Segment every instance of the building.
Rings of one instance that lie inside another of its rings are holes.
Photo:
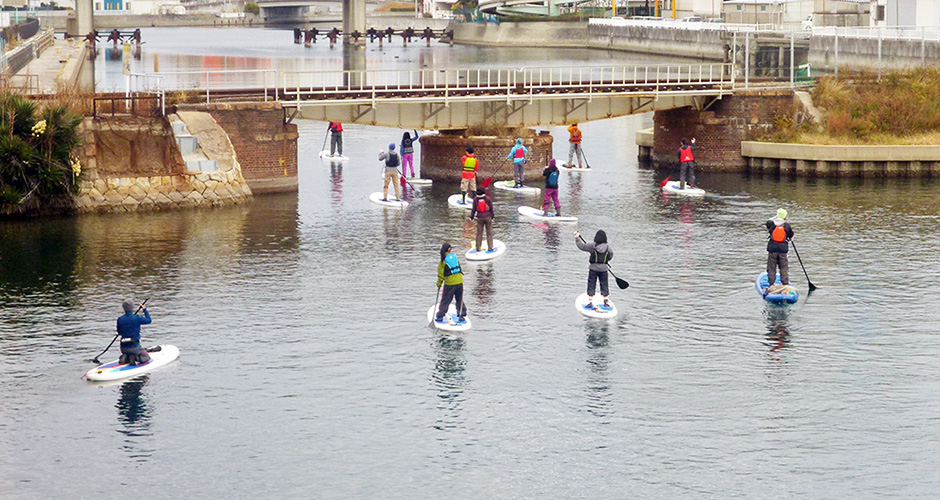
[[[936,0],[870,0],[870,26],[885,27],[913,26],[922,27],[940,27],[940,3]]]

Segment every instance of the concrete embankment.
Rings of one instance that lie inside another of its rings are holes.
[[[940,146],[928,145],[878,145],[874,146],[790,144],[744,141],[741,145],[741,152],[747,163],[747,171],[752,173],[826,177],[919,177],[940,175]]]
[[[582,48],[587,46],[587,22],[524,22],[522,23],[451,23],[450,27],[454,32],[454,41],[461,44],[490,46],[551,47],[573,47]]]
[[[720,61],[725,61],[731,47],[726,32],[712,29],[682,29],[674,27],[667,28],[651,25],[617,25],[591,24],[587,27],[587,47],[683,57],[690,57]]]
[[[905,39],[889,38],[880,38],[874,30],[870,36],[860,37],[814,35],[810,41],[809,62],[814,68],[832,71],[838,67],[843,70],[855,71],[860,70],[876,71],[881,70],[901,70],[924,65],[935,65],[940,63],[940,40],[913,37]]]

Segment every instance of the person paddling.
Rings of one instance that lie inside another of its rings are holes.
[[[785,286],[789,285],[788,274],[788,256],[789,242],[794,233],[790,225],[786,220],[788,216],[787,210],[779,208],[775,217],[765,222],[769,234],[767,246],[768,257],[767,259],[768,293],[772,288],[776,289],[775,278],[779,267],[781,285]]]
[[[611,309],[609,301],[608,268],[608,262],[612,259],[613,253],[608,246],[606,233],[602,230],[598,230],[595,235],[593,243],[588,243],[581,237],[579,231],[575,232],[577,247],[583,251],[590,253],[589,264],[589,271],[587,287],[588,302],[582,307],[589,309],[605,311]],[[603,297],[603,303],[596,306],[592,303],[598,280],[600,284],[600,290]]]
[[[343,155],[343,145],[342,136],[343,128],[341,122],[329,122],[328,126],[328,130],[330,133],[330,157],[334,157],[337,152],[339,157]]]
[[[471,146],[467,146],[465,155],[461,159],[462,168],[461,181],[461,191],[462,193],[461,204],[467,204],[466,198],[468,193],[472,196],[476,189],[476,173],[479,167],[478,161],[474,154],[474,148]]]
[[[569,135],[569,152],[567,164],[568,168],[582,168],[586,163],[581,147],[582,137],[582,133],[576,122],[567,128]],[[575,157],[577,155],[578,162],[577,166],[572,163]]]
[[[380,151],[379,156],[380,161],[385,160],[383,197],[381,201],[387,201],[389,183],[393,183],[396,197],[395,201],[401,201],[401,190],[398,173],[398,168],[401,163],[399,154],[395,151],[396,145],[392,142],[388,147],[388,151]]]
[[[444,242],[440,250],[440,262],[438,268],[437,288],[443,287],[443,292],[438,310],[435,317],[435,322],[445,322],[444,317],[452,300],[455,300],[458,317],[458,323],[464,321],[467,313],[463,300],[463,275],[457,257],[452,251],[452,244]]]
[[[680,178],[679,189],[685,189],[687,178],[689,187],[695,188],[695,172],[694,155],[693,153],[696,149],[695,143],[696,139],[692,137],[691,144],[683,137],[678,154],[680,165]]]
[[[407,131],[403,133],[403,136],[401,142],[402,168],[402,175],[407,176],[408,169],[410,168],[411,173],[410,178],[414,180],[415,174],[413,164],[413,158],[414,148],[413,144],[418,138],[418,134],[416,130],[414,130],[414,138]]]
[[[149,324],[153,322],[144,302],[139,305],[145,315],[142,317],[134,313],[135,309],[135,304],[131,299],[127,299],[122,302],[122,307],[125,312],[123,315],[118,317],[116,325],[117,332],[121,337],[120,345],[121,355],[119,361],[122,364],[129,364],[136,365],[145,364],[151,360],[147,350],[140,346],[140,325]]]
[[[486,194],[485,188],[481,186],[476,190],[476,196],[473,200],[473,205],[471,209],[470,220],[476,219],[477,225],[474,252],[480,251],[482,242],[482,236],[485,229],[487,241],[487,252],[491,253],[496,251],[494,247],[492,229],[492,222],[495,215],[492,201]]]
[[[544,216],[548,216],[548,210],[549,202],[553,201],[555,212],[555,216],[560,216],[560,210],[561,206],[559,201],[558,192],[558,187],[559,171],[556,166],[556,159],[550,159],[548,167],[544,170],[542,174],[545,179],[545,190],[542,208]]]
[[[527,162],[526,157],[528,150],[523,144],[523,138],[517,138],[515,144],[506,159],[512,159],[514,172],[514,187],[519,188],[523,187],[524,177],[524,167]]]

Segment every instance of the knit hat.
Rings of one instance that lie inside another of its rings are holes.
[[[125,312],[133,312],[134,310],[134,302],[130,299],[125,299],[122,303],[122,307]]]
[[[551,158],[548,166],[551,168],[555,168],[556,166],[556,160],[553,158]]]
[[[779,208],[777,211],[776,217],[780,219],[784,220],[787,218],[788,214],[787,210],[783,209],[784,208]]]
[[[517,138],[516,140],[516,144],[521,145],[523,143],[523,139],[521,138]]]
[[[396,146],[394,143],[390,143],[389,145],[389,149],[390,151],[394,151]]]
[[[595,235],[594,240],[595,244],[606,243],[607,243],[607,236],[604,230],[598,230]]]

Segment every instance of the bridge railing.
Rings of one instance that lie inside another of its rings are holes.
[[[202,70],[131,74],[132,91],[164,94],[170,91],[198,91],[205,96],[205,103],[209,103],[215,98],[238,96],[240,94],[257,98],[262,98],[266,101],[276,99],[277,71],[272,69],[260,69],[256,70]]]
[[[734,86],[733,65],[725,63],[709,64],[681,64],[637,66],[551,67],[516,68],[465,68],[443,69],[281,72],[277,95],[281,101],[325,99],[339,100],[413,97],[462,98],[486,97],[491,99],[494,94],[504,94],[509,98],[548,93],[555,91],[571,94],[612,93],[632,93],[689,91],[692,86],[731,91]]]

